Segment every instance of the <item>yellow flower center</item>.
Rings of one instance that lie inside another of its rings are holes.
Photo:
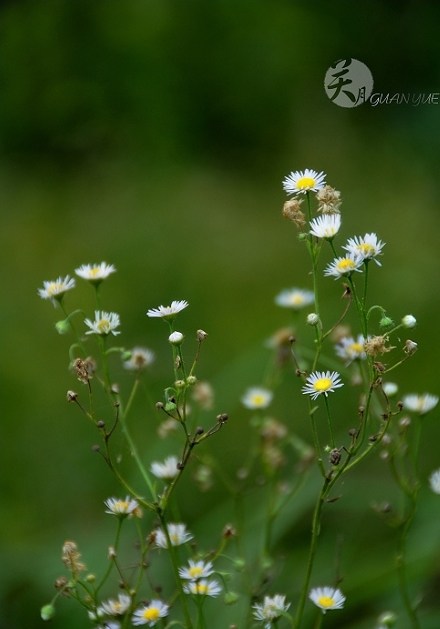
[[[116,613],[122,609],[122,604],[119,602],[114,602],[113,605],[114,610]]]
[[[100,333],[103,334],[108,333],[108,332],[110,328],[110,322],[106,319],[102,319],[97,323],[97,327]]]
[[[178,545],[179,543],[179,536],[176,534],[170,534],[170,538],[171,542],[175,545]]]
[[[265,401],[263,395],[260,394],[254,395],[252,399],[254,405],[256,406],[260,406],[265,403],[263,402]]]
[[[203,574],[203,570],[199,567],[197,566],[195,566],[189,569],[189,573],[192,578],[197,578],[201,575]]]
[[[52,282],[49,286],[47,290],[48,294],[52,296],[56,294],[61,290],[63,289],[63,284],[54,282]]]
[[[209,590],[208,586],[203,584],[197,584],[197,592],[202,595],[207,594]]]
[[[100,269],[99,267],[95,267],[91,269],[90,269],[89,273],[91,277],[95,277],[100,271]]]
[[[361,243],[363,244],[359,244],[357,248],[363,255],[373,254],[375,253],[375,249],[371,244],[365,243]]]
[[[315,390],[320,392],[322,391],[326,391],[330,389],[332,385],[332,380],[328,378],[319,378],[313,385],[313,386]]]
[[[304,297],[302,295],[296,294],[291,297],[291,301],[292,305],[297,305],[295,306],[302,305],[304,301]]]
[[[323,608],[329,608],[333,606],[334,604],[334,599],[330,597],[326,596],[321,596],[318,600],[319,605]]]
[[[128,502],[124,501],[119,501],[115,503],[113,507],[113,510],[121,512],[124,512],[128,510],[129,504]]]
[[[303,177],[297,181],[296,186],[297,188],[301,190],[305,190],[310,189],[314,187],[316,183],[315,179],[314,179],[310,177]]]
[[[358,343],[354,343],[348,347],[348,351],[352,353],[362,353],[363,351],[363,345],[362,345]]]
[[[143,619],[147,620],[148,621],[157,621],[160,617],[160,612],[158,608],[156,607],[150,607],[146,609],[145,609],[143,613],[142,614]]]
[[[346,258],[341,260],[337,263],[337,267],[340,271],[345,272],[353,270],[355,268],[355,264],[354,261],[349,258]]]

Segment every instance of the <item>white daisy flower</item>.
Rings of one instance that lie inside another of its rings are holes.
[[[202,579],[199,581],[192,581],[184,585],[183,588],[184,592],[188,594],[193,594],[203,596],[208,596],[215,597],[219,595],[221,591],[221,587],[216,580],[210,580]]]
[[[412,328],[416,326],[417,322],[416,318],[412,315],[407,315],[403,317],[401,322],[404,327],[407,328]]]
[[[303,394],[310,394],[313,401],[316,400],[319,395],[323,394],[327,397],[329,392],[333,392],[337,388],[344,386],[340,381],[340,373],[327,371],[328,372],[317,372],[319,371],[311,373],[307,378],[306,383],[302,388]]]
[[[434,471],[429,478],[429,481],[431,489],[434,493],[439,494],[440,494],[440,469],[439,469],[435,471]]]
[[[120,623],[116,621],[112,621],[106,620],[104,625],[100,625],[95,628],[98,629],[119,629],[121,628],[121,624]]]
[[[273,392],[263,387],[250,387],[245,393],[241,400],[244,406],[249,409],[256,409],[265,408],[269,406],[273,398]]]
[[[188,306],[188,303],[185,299],[180,301],[172,301],[171,306],[166,307],[162,305],[155,309],[151,309],[147,311],[147,316],[152,317],[160,317],[166,319],[172,319],[182,310]]]
[[[107,602],[103,602],[100,607],[104,613],[111,616],[122,615],[130,608],[131,604],[131,597],[125,594],[119,594],[117,600],[113,599],[109,599]]]
[[[123,367],[128,370],[133,371],[138,371],[146,368],[154,362],[155,356],[154,352],[147,348],[140,347],[136,347],[131,350],[131,355],[129,359],[123,362]]]
[[[150,468],[151,473],[158,478],[168,480],[173,479],[179,472],[178,466],[179,460],[174,456],[170,456],[165,459],[163,463],[157,462],[152,462]]]
[[[139,508],[139,503],[134,499],[132,499],[127,495],[124,501],[123,499],[111,498],[107,499],[104,504],[109,508],[104,512],[113,515],[128,515],[132,514],[135,510]]]
[[[317,173],[315,170],[306,169],[302,171],[291,172],[283,181],[283,189],[289,194],[299,194],[311,191],[316,192],[324,187],[325,183],[325,176],[324,172]]]
[[[294,310],[298,310],[314,302],[314,294],[312,291],[298,288],[292,288],[290,289],[286,289],[280,292],[275,298],[275,303],[282,307],[290,308]]]
[[[347,243],[343,248],[350,253],[352,253],[361,257],[362,261],[367,260],[374,259],[377,264],[380,265],[382,264],[377,260],[377,256],[381,254],[382,248],[386,245],[382,241],[378,240],[376,233],[368,233],[363,237],[358,237],[350,238]]]
[[[309,594],[309,597],[315,605],[321,608],[324,614],[327,610],[342,609],[346,598],[339,589],[326,586],[326,587],[313,588]]]
[[[169,612],[169,606],[159,600],[153,599],[149,604],[135,611],[132,617],[132,624],[137,626],[146,624],[151,627],[155,625],[160,619],[167,616]]]
[[[168,533],[172,546],[177,546],[186,543],[194,537],[186,529],[185,524],[180,524],[170,523],[167,525]],[[157,546],[163,548],[167,548],[168,545],[166,536],[162,529],[159,528],[154,531],[155,537],[155,542]]]
[[[55,307],[57,301],[61,302],[66,291],[73,289],[75,286],[75,280],[71,278],[68,274],[64,279],[60,276],[57,280],[53,281],[43,281],[44,289],[38,289],[38,293],[41,298],[46,299],[51,299]]]
[[[332,239],[338,232],[340,228],[341,224],[341,218],[340,214],[325,214],[314,219],[310,223],[311,228],[309,233],[319,238]]]
[[[403,399],[404,409],[412,411],[418,413],[419,415],[423,415],[427,413],[431,410],[437,405],[439,401],[439,397],[428,393],[421,394],[423,395],[412,394],[404,396]]]
[[[213,564],[210,562],[198,561],[194,561],[190,559],[188,563],[189,563],[189,567],[179,568],[179,574],[181,578],[186,580],[195,581],[201,579],[205,579],[210,576],[213,572]]]
[[[98,264],[85,264],[74,271],[79,276],[91,282],[96,283],[100,282],[108,277],[112,273],[116,272],[114,265],[109,265],[104,262]]]
[[[85,319],[84,323],[91,329],[85,333],[88,334],[96,334],[106,336],[110,333],[114,335],[120,334],[120,331],[115,330],[120,324],[120,319],[118,314],[111,312],[110,313],[103,311],[95,311],[95,319],[93,322],[89,319]]]
[[[324,272],[324,276],[333,276],[337,279],[343,276],[351,274],[353,271],[357,271],[361,272],[360,266],[361,266],[363,262],[362,258],[352,253],[350,253],[345,256],[340,257],[336,258],[333,262],[328,265]]]
[[[285,596],[278,594],[272,597],[266,596],[262,604],[254,604],[253,607],[255,611],[253,613],[255,619],[264,622],[265,629],[271,629],[273,621],[279,618],[281,614],[289,609],[291,603],[285,604]]]
[[[356,359],[365,360],[366,358],[366,354],[364,348],[364,338],[361,334],[355,339],[352,337],[344,337],[339,340],[337,345],[335,345],[335,350],[337,355],[345,360],[347,366]]]

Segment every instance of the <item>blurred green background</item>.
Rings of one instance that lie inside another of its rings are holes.
[[[164,325],[145,316],[146,309],[186,298],[191,306],[178,318],[190,353],[193,331],[200,327],[209,332],[198,375],[216,386],[216,412],[228,412],[231,420],[211,449],[229,460],[232,471],[239,465],[249,417],[238,401],[246,386],[260,383],[268,356],[263,340],[288,322],[288,313],[274,306],[273,297],[284,287],[308,285],[309,263],[292,227],[280,214],[285,197],[280,182],[292,170],[311,168],[327,172],[328,182],[343,193],[343,238],[373,230],[387,243],[382,268],[373,268],[371,301],[383,304],[393,318],[413,313],[421,323],[411,334],[421,349],[396,375],[403,392],[438,392],[439,167],[440,105],[366,105],[346,110],[331,103],[322,88],[325,71],[337,59],[354,56],[370,67],[378,93],[425,93],[440,92],[440,4],[429,2],[183,1],[109,1],[39,2],[3,2],[1,9],[1,71],[2,327],[2,528],[1,629],[40,628],[39,607],[53,596],[53,581],[61,574],[60,549],[65,539],[76,539],[89,566],[98,565],[111,539],[112,524],[104,518],[102,500],[119,493],[115,482],[91,448],[96,438],[91,426],[65,400],[65,391],[79,386],[67,369],[69,338],[58,336],[53,326],[60,314],[36,295],[43,282],[73,272],[80,264],[107,261],[119,270],[104,286],[104,306],[122,316],[120,343],[148,345],[158,353],[148,382],[153,403],[172,377]],[[401,609],[394,576],[392,534],[370,510],[371,501],[392,500],[395,490],[384,464],[373,460],[345,483],[342,500],[327,515],[313,584],[331,582],[335,536],[344,535],[343,563],[347,609],[325,618],[327,628],[373,628],[376,616],[386,608]],[[440,568],[439,501],[426,487],[426,477],[440,464],[438,411],[427,417],[422,447],[423,502],[410,535],[411,587],[423,595],[424,629],[438,629]],[[291,554],[274,589],[296,593],[302,576],[316,476],[277,528],[280,552]],[[182,487],[181,509],[190,527],[210,547],[232,514],[219,487],[201,495],[188,483]],[[167,455],[167,445],[156,440],[157,415],[140,409],[137,426],[144,458]],[[286,378],[273,412],[308,440],[308,423],[290,400],[292,380]],[[71,601],[63,601],[51,626],[66,629],[87,626],[87,620]],[[92,290],[80,281],[66,304],[93,309]],[[320,286],[323,299],[332,299],[331,314],[338,314],[340,287],[328,279]],[[236,621],[233,607],[222,620],[211,619],[213,629]],[[130,381],[115,359],[113,367],[122,387]],[[402,614],[398,629],[408,627]]]

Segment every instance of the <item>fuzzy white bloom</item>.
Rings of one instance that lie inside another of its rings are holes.
[[[437,494],[440,494],[440,469],[439,469],[437,470],[436,470],[430,475],[429,480],[430,486],[432,491]]]
[[[50,299],[55,307],[57,300],[59,303],[62,299],[66,291],[73,289],[75,286],[75,280],[68,275],[63,279],[61,276],[54,281],[43,281],[44,289],[38,289],[39,296],[43,299]]]
[[[340,214],[325,214],[321,216],[314,219],[310,223],[310,234],[311,234],[319,238],[332,239],[338,232],[340,228],[341,224],[341,218]]]
[[[210,580],[202,579],[199,581],[192,581],[188,583],[183,586],[183,591],[188,594],[193,594],[202,596],[206,596],[215,597],[219,595],[221,591],[221,587],[216,580]]]
[[[286,289],[280,292],[275,298],[275,303],[282,307],[290,308],[294,310],[298,310],[314,302],[314,294],[312,291],[298,288],[292,288],[290,289]]]
[[[169,523],[167,526],[168,533],[172,546],[177,546],[185,543],[194,537],[186,530],[185,524],[181,524]],[[158,547],[164,548],[168,547],[166,534],[159,528],[154,531],[155,537],[155,542]]]
[[[152,462],[150,468],[151,473],[158,478],[168,480],[172,479],[177,475],[179,471],[178,466],[179,461],[176,456],[167,457],[163,463],[157,462]]]
[[[244,395],[241,399],[241,401],[246,408],[253,409],[265,408],[269,406],[273,398],[273,392],[263,387],[251,387],[246,391]]]
[[[132,617],[132,621],[133,625],[138,626],[146,624],[151,627],[155,625],[160,619],[168,615],[169,611],[169,606],[157,599],[153,599],[149,604],[135,611]]]
[[[353,271],[357,271],[361,272],[360,266],[361,266],[363,262],[362,258],[352,253],[350,253],[345,256],[340,257],[336,258],[333,262],[328,265],[324,272],[324,276],[333,276],[337,279],[343,276],[350,275]]]
[[[131,597],[125,594],[119,594],[117,599],[110,599],[107,601],[102,603],[100,609],[106,614],[111,616],[122,615],[130,608],[131,604]]]
[[[110,498],[105,501],[105,505],[109,508],[104,512],[113,515],[128,515],[133,513],[139,507],[138,503],[135,499],[131,499],[128,495],[125,499]]]
[[[329,392],[333,392],[335,389],[344,386],[341,382],[339,373],[327,371],[328,372],[322,372],[316,371],[309,375],[306,380],[306,384],[302,388],[302,393],[311,395],[312,400],[316,400],[319,395],[323,394],[327,397]]]
[[[412,394],[404,396],[402,401],[405,409],[418,413],[419,415],[423,415],[427,413],[431,410],[437,405],[439,401],[439,397],[428,393],[421,394],[423,395]]]
[[[346,598],[339,589],[326,586],[327,587],[320,587],[312,589],[308,596],[314,604],[322,609],[324,614],[327,610],[342,609]]]
[[[402,325],[406,328],[412,328],[416,326],[417,322],[416,318],[412,315],[407,315],[402,318]]]
[[[210,562],[198,561],[194,561],[189,558],[189,567],[179,568],[179,574],[182,579],[193,581],[196,581],[200,579],[205,579],[210,576],[213,572],[213,564]]]
[[[291,172],[283,181],[283,188],[287,193],[292,195],[304,193],[311,191],[315,191],[316,192],[324,187],[326,175],[322,172],[319,173],[310,169],[306,169],[303,171],[299,171]]]
[[[103,311],[95,311],[95,320],[85,319],[84,323],[91,329],[85,333],[88,334],[95,334],[107,336],[110,332],[114,335],[120,334],[120,331],[115,330],[120,324],[120,319],[118,314],[111,312],[110,313]]]
[[[171,305],[166,307],[162,305],[155,309],[151,309],[147,311],[147,316],[152,317],[160,317],[166,319],[172,319],[182,310],[188,306],[188,302],[184,300],[179,301],[172,301]]]
[[[386,245],[382,241],[378,240],[376,233],[368,233],[363,237],[356,237],[348,239],[347,243],[343,248],[348,252],[361,257],[362,261],[367,260],[374,259],[377,264],[382,265],[376,257],[381,254],[382,248]]]
[[[388,397],[392,397],[393,396],[397,393],[398,389],[398,385],[396,383],[392,382],[387,382],[383,383],[382,387],[385,393]]]
[[[154,352],[147,348],[140,347],[136,347],[131,350],[131,355],[129,359],[123,362],[123,367],[128,370],[133,371],[138,371],[146,368],[154,362],[155,356]]]
[[[345,364],[348,365],[356,359],[362,360],[366,360],[366,354],[364,348],[364,338],[361,334],[355,339],[352,337],[342,337],[335,346],[335,351],[337,355],[345,360]]]
[[[306,320],[307,324],[311,326],[315,326],[319,324],[320,320],[319,316],[315,313],[309,313],[307,316]]]
[[[176,345],[180,345],[182,342],[184,337],[182,333],[177,331],[175,331],[170,334],[168,339],[171,344]]]
[[[114,265],[109,265],[103,262],[99,264],[85,264],[75,270],[75,273],[82,278],[94,283],[100,282],[108,277],[112,273],[116,272]]]
[[[290,603],[285,604],[285,596],[277,594],[272,597],[265,596],[263,604],[254,604],[253,607],[255,611],[253,613],[255,619],[264,622],[265,629],[271,629],[273,621],[279,618],[281,614],[289,609]]]

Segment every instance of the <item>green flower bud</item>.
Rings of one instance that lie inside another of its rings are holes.
[[[43,606],[40,611],[41,618],[46,621],[50,620],[54,617],[55,613],[55,609],[53,605],[52,604],[48,604],[44,606]]]
[[[227,592],[224,596],[223,601],[225,605],[231,605],[235,603],[239,600],[239,596],[237,593],[230,591],[231,592]]]
[[[394,325],[394,321],[389,317],[385,315],[384,315],[380,321],[380,327],[384,328],[393,326]]]
[[[61,335],[68,333],[71,329],[68,320],[60,320],[62,321],[58,321],[55,325],[57,332]]]

